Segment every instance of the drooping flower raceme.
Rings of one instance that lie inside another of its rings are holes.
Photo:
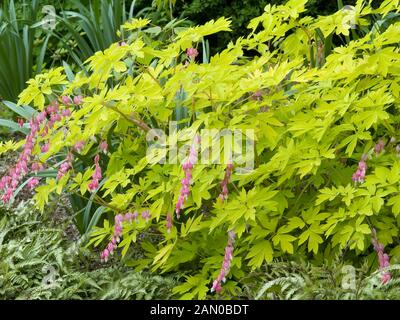
[[[236,235],[234,231],[232,231],[232,230],[228,232],[228,243],[225,249],[224,259],[218,276],[214,281],[211,290],[211,292],[215,292],[220,293],[222,289],[222,283],[226,281],[226,277],[229,272],[231,266],[231,262],[233,258],[233,247]]]
[[[359,162],[357,171],[353,174],[352,179],[355,183],[362,183],[364,182],[367,168],[366,159],[367,159],[367,155],[364,154]]]
[[[66,160],[61,164],[59,170],[58,170],[56,179],[59,180],[72,168],[73,155],[70,152],[67,156]]]
[[[125,219],[125,215],[119,214],[115,216],[114,234],[111,240],[103,251],[101,252],[100,257],[102,262],[107,262],[109,258],[109,257],[117,247],[117,244],[120,242],[122,233],[122,224]]]
[[[97,154],[94,159],[95,165],[95,170],[92,176],[92,180],[89,184],[88,187],[90,191],[92,191],[96,190],[99,186],[99,182],[102,178],[102,173],[101,168],[99,164],[99,155]]]
[[[227,164],[223,181],[221,183],[221,192],[219,196],[219,198],[223,201],[227,199],[229,190],[228,189],[228,185],[230,178],[232,174],[233,168],[233,164]]]
[[[175,207],[175,211],[178,219],[180,216],[180,211],[182,210],[185,200],[187,199],[190,192],[190,186],[192,182],[192,170],[198,159],[198,149],[201,141],[199,135],[196,135],[190,148],[189,155],[186,160],[183,164],[182,167],[185,174],[184,178],[181,181],[181,185],[180,194],[177,202]]]
[[[60,104],[57,100],[53,100],[44,110],[33,117],[29,122],[30,126],[30,130],[26,138],[25,144],[16,164],[15,167],[11,168],[8,175],[5,176],[0,179],[0,191],[4,191],[1,197],[2,201],[6,203],[9,202],[19,184],[25,175],[29,173],[29,168],[30,162],[35,159],[32,153],[37,141],[38,136],[45,137],[49,134],[50,129],[54,127],[55,123],[71,115],[71,110],[67,108],[60,111]],[[72,154],[69,154],[65,162],[60,167],[56,178],[59,179],[72,167]],[[47,140],[40,148],[42,153],[48,152],[50,148],[50,144]],[[35,162],[31,167],[32,171],[36,173],[44,167]],[[37,178],[29,180],[27,183],[28,188],[34,188],[38,182]],[[60,98],[60,100],[64,105],[68,105],[72,102],[70,98],[66,96]],[[96,168],[96,177],[101,177],[101,170],[99,170],[99,165]],[[79,151],[83,146],[83,142],[79,142],[78,148],[75,148]],[[79,101],[74,98],[74,103],[81,103],[82,97],[78,97]],[[19,121],[20,125],[23,125],[23,121]]]
[[[220,293],[222,289],[222,282],[225,282],[226,277],[229,272],[231,261],[233,257],[233,244],[235,239],[235,235],[234,231],[228,231],[228,244],[225,248],[225,254],[224,258],[220,272],[218,276],[214,281],[210,292],[216,291],[214,292]],[[220,185],[222,189],[219,198],[224,202],[228,197],[228,193],[229,191],[227,187],[228,184],[233,171],[233,164],[229,163],[226,168],[224,178]]]
[[[134,215],[130,212],[129,212],[125,214],[125,220],[130,222],[131,223],[132,223]]]
[[[166,219],[166,227],[167,233],[171,233],[172,228],[173,224],[173,221],[172,214],[168,213]]]
[[[377,238],[376,231],[377,230],[373,229],[372,234],[372,241],[374,248],[374,249],[377,253],[378,257],[379,267],[380,269],[384,269],[390,266],[389,256],[385,253],[384,252],[384,248],[383,244],[379,243]],[[388,271],[383,271],[381,276],[381,280],[382,284],[384,284],[388,283],[391,279],[391,273]]]
[[[0,183],[0,191],[4,192],[1,198],[4,203],[8,203],[12,197],[16,189],[23,178],[29,171],[28,166],[33,157],[32,152],[35,145],[40,128],[42,124],[46,119],[46,113],[47,112],[43,111],[29,121],[30,125],[30,131],[28,134],[22,151],[15,166],[9,170],[9,174],[1,178]]]
[[[353,174],[352,179],[355,183],[363,183],[365,180],[365,178],[367,167],[366,161],[368,156],[365,154],[363,154],[360,161],[358,165],[357,171]],[[383,139],[381,139],[374,145],[373,152],[377,155],[378,155],[384,151],[385,143]],[[396,150],[397,152],[397,148],[396,146]]]
[[[100,253],[100,258],[102,262],[107,262],[110,255],[112,255],[121,240],[121,238],[123,231],[123,221],[127,222],[132,223],[134,219],[137,223],[138,216],[138,212],[134,210],[134,213],[129,212],[124,215],[122,214],[117,214],[115,217],[115,221],[113,237],[104,250]],[[142,212],[142,217],[147,221],[151,216],[149,209]]]
[[[68,108],[62,109],[64,110],[59,110],[60,106],[59,101],[55,100],[46,108],[45,115],[47,114],[48,118],[49,118],[43,132],[45,136],[46,135],[51,127],[52,129],[56,122],[60,121],[64,118],[68,118],[71,114],[71,110]]]

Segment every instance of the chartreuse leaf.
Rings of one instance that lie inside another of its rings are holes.
[[[108,220],[104,220],[103,223],[103,228],[101,228],[94,226],[93,230],[91,232],[91,237],[90,241],[86,244],[86,248],[93,244],[96,247],[101,243],[105,240],[103,239],[109,238],[111,235],[113,227],[109,224]]]
[[[153,266],[154,264],[156,269],[157,268],[164,264],[167,260],[171,253],[175,245],[175,243],[172,243],[168,244],[163,247],[158,251],[153,260]]]
[[[10,151],[15,151],[19,149],[24,143],[24,141],[22,140],[18,142],[15,142],[11,140],[7,140],[9,141],[1,142],[0,143],[0,155],[1,155]]]
[[[253,269],[259,268],[262,264],[262,263],[267,262],[267,263],[272,262],[273,258],[273,250],[271,244],[269,240],[264,240],[258,242],[251,247],[248,254],[247,253],[246,259],[250,259],[248,265]]]
[[[273,242],[275,247],[276,247],[280,244],[282,251],[285,252],[292,254],[293,254],[293,246],[292,242],[296,240],[296,237],[286,234],[278,234],[273,237]]]
[[[397,217],[400,212],[400,195],[396,195],[388,200],[387,205],[391,205],[392,207],[392,213]]]
[[[308,239],[308,250],[309,252],[313,251],[315,255],[316,254],[318,253],[318,249],[320,244],[324,242],[322,238],[319,234],[323,233],[320,227],[316,225],[312,225],[309,229],[305,230],[301,235],[300,233],[298,244],[300,245],[307,241]]]
[[[56,180],[52,178],[53,179],[47,179],[47,184],[39,186],[36,189],[36,193],[34,197],[35,202],[38,209],[42,212],[43,212],[46,204],[48,203],[50,194],[57,189],[57,185]]]
[[[184,284],[177,286],[173,289],[173,293],[182,295],[180,299],[184,300],[195,299],[204,299],[209,289],[208,285],[209,281],[201,275],[197,275],[193,276],[185,276],[186,280]]]

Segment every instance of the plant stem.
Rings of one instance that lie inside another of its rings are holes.
[[[117,108],[109,104],[105,104],[104,106],[118,113],[124,118],[128,121],[132,123],[140,128],[144,131],[147,132],[151,130],[151,129],[144,121],[140,119],[136,119],[132,117],[128,116],[122,112]]]

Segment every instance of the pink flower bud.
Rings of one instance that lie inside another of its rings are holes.
[[[222,201],[226,200],[228,197],[228,191],[229,193],[228,186],[229,180],[232,174],[233,168],[233,164],[229,163],[226,168],[225,171],[225,173],[223,181],[221,183],[221,187],[222,189],[220,194],[219,197]]]
[[[111,253],[112,253],[114,249],[114,245],[111,243],[109,243],[107,247],[108,251]]]
[[[376,231],[374,228],[372,231],[372,241],[374,248],[374,249],[377,253],[378,257],[379,267],[380,269],[384,269],[390,266],[389,256],[385,253],[384,252],[384,248],[383,244],[379,243],[377,237]],[[385,284],[391,280],[391,273],[389,272],[383,272],[381,278],[382,285],[383,284]]]
[[[99,186],[99,180],[102,179],[102,175],[101,168],[99,164],[99,155],[97,154],[94,159],[95,165],[95,170],[92,176],[92,181],[90,182],[88,187],[90,191],[92,191],[96,190]]]
[[[124,216],[123,218],[122,214],[119,214],[115,216],[115,221],[116,225],[118,223],[122,223],[123,219],[124,221]]]
[[[79,96],[74,96],[73,101],[75,105],[79,105],[83,102],[83,98],[82,95],[77,95]]]
[[[108,249],[105,249],[103,252],[104,261],[107,262],[109,256],[109,252]]]
[[[253,93],[251,97],[252,100],[258,101],[262,101],[263,99],[263,95],[262,91],[257,91]]]
[[[62,96],[61,99],[63,104],[66,105],[70,105],[71,103],[71,99],[67,96]]]
[[[381,280],[382,284],[386,284],[391,280],[391,276],[392,277],[390,272],[386,272],[382,274]]]
[[[78,152],[80,152],[83,148],[85,144],[85,141],[82,140],[77,142],[74,145],[74,149]]]
[[[199,54],[197,49],[193,48],[188,48],[186,51],[187,56],[192,60],[194,60],[198,55]]]
[[[105,154],[107,154],[108,149],[108,145],[106,141],[102,141],[99,145],[101,151]]]
[[[115,226],[115,234],[119,236],[120,235],[122,234],[122,226],[119,224]]]
[[[191,165],[187,170],[185,174],[185,177],[188,182],[188,184],[191,184],[192,174],[193,173],[189,170],[191,170],[193,166]]]
[[[71,114],[71,110],[69,109],[66,109],[62,110],[62,116],[65,117],[69,117]]]
[[[19,127],[21,127],[22,128],[24,124],[24,120],[22,118],[18,118],[18,121],[17,119]]]
[[[49,143],[45,143],[41,148],[41,152],[44,153],[46,153],[49,149],[50,146]]]
[[[97,181],[95,180],[93,180],[89,183],[88,188],[91,192],[95,191],[98,187],[99,185]]]
[[[46,111],[43,111],[39,113],[36,119],[37,119],[37,121],[41,123],[42,122],[46,119]]]
[[[133,214],[130,212],[128,212],[125,216],[125,220],[130,222],[131,223],[133,219]]]
[[[218,293],[220,293],[222,289],[222,282],[226,282],[226,275],[228,274],[233,256],[233,245],[235,238],[235,232],[232,230],[228,232],[228,243],[226,247],[225,248],[225,253],[221,268],[219,274],[216,279],[213,283],[211,290],[212,292],[215,291]]]
[[[376,154],[379,154],[383,151],[385,144],[384,140],[380,139],[378,143],[374,146],[374,150]]]
[[[149,219],[150,219],[151,215],[149,210],[146,210],[142,212],[142,218],[146,220],[147,223]]]
[[[27,185],[30,190],[33,190],[39,183],[39,179],[37,178],[30,178],[28,181]]]
[[[355,183],[363,183],[365,179],[366,172],[367,166],[365,161],[366,159],[367,158],[363,155],[358,165],[358,167],[357,171],[353,174],[352,179]]]
[[[31,170],[35,172],[35,173],[43,169],[43,165],[40,164],[40,163],[34,162],[36,163],[32,163],[31,168]]]
[[[168,212],[166,219],[166,227],[167,233],[170,233],[172,228],[173,223],[172,219],[172,215],[169,213]]]

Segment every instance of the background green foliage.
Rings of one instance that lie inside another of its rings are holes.
[[[287,0],[249,0],[245,1],[237,0],[177,0],[174,9],[174,14],[181,17],[185,17],[195,24],[203,24],[211,19],[215,19],[222,16],[232,18],[232,33],[219,33],[209,38],[211,48],[213,53],[217,52],[225,47],[232,39],[232,34],[236,38],[248,34],[247,26],[249,22],[253,17],[258,16],[264,11],[264,7],[268,4],[277,5],[284,4]],[[338,4],[336,0],[324,1],[326,0],[312,0],[307,3],[307,14],[311,16],[326,15],[335,12],[338,8]],[[345,4],[351,5],[355,5],[355,0],[345,1]]]
[[[41,8],[37,0],[31,1],[25,1],[15,4],[13,0],[8,0],[0,5],[0,101],[4,99],[7,100],[16,101],[18,94],[26,87],[26,81],[36,74],[41,72],[44,61],[49,35],[43,29],[33,27],[39,18]],[[43,41],[39,40],[43,37]]]

